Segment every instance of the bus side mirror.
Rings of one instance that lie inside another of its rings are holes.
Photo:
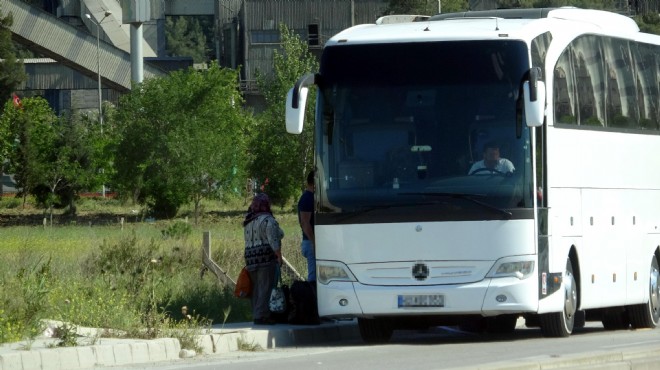
[[[293,88],[287,93],[285,119],[287,132],[294,134],[300,134],[303,128],[305,109],[309,90],[308,86],[315,84],[317,80],[317,76],[313,73],[309,73],[304,75],[298,80]]]
[[[290,89],[287,95],[286,104],[286,116],[285,114],[286,128],[287,132],[293,134],[298,134],[302,133],[305,111],[306,101],[308,93],[308,88],[304,87],[300,89],[298,94],[294,94],[294,88]],[[294,109],[294,95],[297,95],[297,103]]]
[[[544,82],[536,80],[537,81],[525,81],[523,85],[525,116],[527,126],[532,127],[537,127],[543,125],[545,114],[546,91]]]

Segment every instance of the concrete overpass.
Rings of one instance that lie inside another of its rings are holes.
[[[33,51],[58,62],[95,80],[100,70],[102,86],[126,93],[131,87],[131,58],[129,25],[122,22],[122,9],[118,0],[81,0],[69,2],[69,10],[57,8],[56,15],[37,7],[32,6],[20,0],[2,0],[0,11],[4,14],[13,13],[14,22],[11,28],[13,39]],[[152,15],[163,24],[165,15],[213,15],[215,11],[213,0],[171,0],[166,2],[145,0],[152,3]],[[146,62],[143,68],[144,79],[165,74],[166,72]],[[160,57],[165,55],[158,55],[158,49],[143,41],[143,56],[148,58]],[[98,51],[100,56],[100,65],[97,71],[97,40],[95,26],[100,22],[102,28]],[[72,24],[69,17],[57,17],[59,13],[71,15],[71,8],[78,11],[73,17],[79,17],[78,25]],[[86,19],[85,14],[90,14],[93,19]],[[164,44],[164,39],[156,42]],[[104,16],[109,10],[110,16]]]

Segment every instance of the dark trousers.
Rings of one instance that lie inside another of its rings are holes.
[[[253,271],[249,271],[250,278],[252,282],[252,292],[251,299],[253,320],[269,318],[270,314],[269,306],[269,302],[271,291],[275,284],[276,263],[274,260],[273,263],[266,266],[260,267]]]

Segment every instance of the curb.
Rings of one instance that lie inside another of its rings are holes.
[[[588,369],[611,370],[649,370],[658,369],[660,362],[660,347],[656,346],[648,346],[618,351],[595,351],[595,352],[564,356],[559,358],[550,356],[540,356],[508,361],[499,362],[477,366],[481,370],[530,370],[549,369],[584,370]],[[454,368],[451,370],[472,370],[476,367],[462,367]]]
[[[103,342],[115,342],[117,343],[97,344],[88,346],[57,348],[45,348],[37,350],[16,350],[0,354],[0,370],[57,370],[92,369],[97,366],[113,366],[140,363],[173,360],[179,359],[180,345],[178,339],[168,338],[161,338],[152,340],[103,340]]]
[[[41,338],[30,344],[32,348],[39,347],[38,349],[24,350],[25,342],[0,346],[0,370],[72,370],[93,369],[98,366],[115,366],[176,360],[198,356],[195,351],[181,348],[180,342],[174,338],[163,338],[151,340],[102,338],[92,345],[83,345],[75,347],[51,347],[56,341],[50,338]],[[214,355],[238,351],[243,347],[269,349],[280,347],[309,345],[355,339],[359,339],[359,331],[355,321],[348,321],[311,326],[291,325],[279,325],[264,327],[253,327],[251,323],[230,324],[210,329],[208,334],[197,335],[197,342],[203,355]],[[82,328],[79,334],[85,333],[94,334],[95,329]]]

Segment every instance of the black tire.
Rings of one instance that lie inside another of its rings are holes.
[[[605,330],[623,330],[627,329],[630,325],[628,314],[625,310],[621,309],[612,309],[610,310],[606,310],[604,313],[601,321]]]
[[[660,319],[660,290],[658,282],[660,276],[657,256],[653,256],[651,263],[651,272],[649,286],[649,298],[648,302],[644,304],[632,305],[627,307],[628,315],[629,320],[633,328],[654,328],[658,326]]]
[[[537,314],[527,314],[524,316],[525,322],[525,326],[528,328],[536,328],[540,327],[540,322],[539,315]]]
[[[358,318],[358,324],[361,337],[365,343],[372,344],[386,343],[390,340],[393,333],[393,326],[384,319],[372,319]]]
[[[573,272],[571,259],[567,259],[566,270],[563,277],[562,285],[564,293],[564,303],[562,312],[556,312],[538,315],[541,327],[542,334],[547,337],[568,337],[572,332],[574,327],[577,308],[578,297],[576,281]]]
[[[586,324],[586,312],[583,310],[578,310],[575,315],[574,324],[574,329],[579,328],[583,328]]]

